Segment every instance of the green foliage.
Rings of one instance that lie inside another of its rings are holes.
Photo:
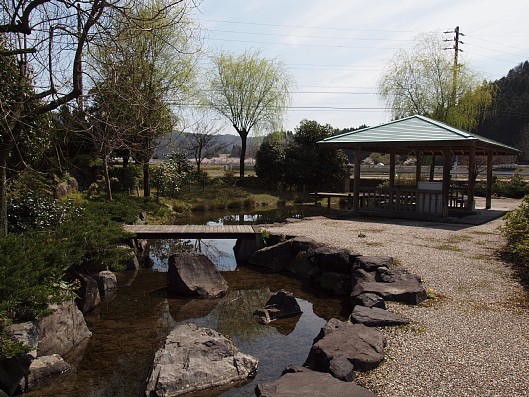
[[[492,192],[494,196],[508,197],[511,198],[521,198],[528,194],[529,194],[529,184],[522,175],[518,173],[514,173],[508,180],[502,180],[495,177],[493,180]],[[475,194],[481,196],[486,196],[486,182],[477,182],[475,188]]]
[[[527,266],[529,266],[529,195],[524,197],[524,198],[519,208],[509,213],[505,217],[505,224],[501,229],[502,234],[504,235],[507,241],[507,250],[513,255],[515,259]]]
[[[485,113],[481,125],[477,128],[477,133],[485,137],[517,147],[522,150],[527,159],[529,155],[527,143],[527,127],[528,123],[527,116],[527,104],[529,100],[529,61],[521,63],[509,71],[506,76],[501,78],[493,83],[496,88],[491,103]]]
[[[258,178],[262,180],[267,187],[279,188],[281,184],[285,182],[286,152],[286,143],[284,138],[278,133],[272,133],[265,138],[256,154],[255,172]]]
[[[322,148],[318,146],[317,142],[333,135],[334,129],[329,125],[322,125],[314,121],[303,120],[295,130],[294,141],[288,146],[286,154],[288,161],[288,166],[286,178],[287,184],[300,186],[303,185],[313,189],[335,189],[342,185],[346,172],[347,159],[343,151],[339,150]]]
[[[168,161],[162,163],[153,173],[153,183],[158,192],[158,196],[162,196],[174,198],[177,197],[182,185],[186,183],[190,183],[193,177],[192,173],[193,167],[183,152],[178,153],[173,151],[168,156]]]
[[[19,233],[31,230],[41,230],[56,226],[63,222],[69,217],[73,216],[77,211],[77,207],[68,201],[64,202],[59,202],[54,199],[54,185],[40,174],[33,172],[25,172],[18,177],[9,187],[8,202],[8,209],[9,231]]]
[[[307,187],[313,189],[336,188],[341,185],[346,173],[347,158],[343,152],[339,150],[320,148],[317,142],[333,135],[334,129],[329,125],[320,125],[315,121],[303,120],[297,128],[293,140],[285,146],[277,143],[273,140],[265,140],[256,155],[256,170],[268,183],[273,182],[277,185],[288,186]]]

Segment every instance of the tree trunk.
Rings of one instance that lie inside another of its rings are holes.
[[[430,172],[429,179],[430,181],[434,181],[435,175],[435,169],[436,155],[432,155],[431,157]]]
[[[7,157],[1,155],[0,162],[0,172],[1,178],[0,193],[0,236],[7,234],[8,229],[7,206],[7,194],[6,190],[7,186]]]
[[[103,157],[103,167],[104,173],[105,183],[107,194],[107,200],[112,201],[111,181],[110,180],[108,164],[108,155],[105,154]]]
[[[239,132],[241,139],[241,144],[240,165],[240,178],[241,182],[244,178],[245,170],[245,163],[244,165],[246,152],[247,144],[247,137],[248,133],[244,131]]]
[[[124,170],[128,168],[129,161],[130,157],[128,154],[124,154],[122,158],[123,158],[123,166],[122,164],[123,170]]]
[[[150,175],[149,177],[150,172],[149,167],[149,159],[145,158],[143,161],[143,181],[144,197],[150,197],[150,186],[149,181]]]

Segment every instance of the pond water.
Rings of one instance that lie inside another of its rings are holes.
[[[85,315],[87,325],[93,334],[80,360],[73,371],[53,380],[51,384],[42,383],[42,389],[26,394],[30,396],[56,396],[119,397],[142,396],[155,351],[162,347],[168,333],[178,323],[189,322],[215,329],[229,337],[242,352],[253,355],[260,360],[256,378],[247,384],[224,391],[215,390],[208,394],[200,393],[203,397],[224,396],[254,396],[254,388],[259,383],[277,379],[286,365],[291,364],[301,365],[306,359],[313,340],[327,320],[333,317],[343,318],[343,305],[341,300],[318,293],[301,281],[285,275],[272,274],[244,265],[237,265],[233,253],[234,240],[154,240],[149,243],[152,267],[117,274],[119,288],[113,296],[107,298],[95,312]],[[228,282],[229,290],[224,298],[213,300],[183,299],[168,296],[165,290],[168,255],[183,248],[199,250],[209,256]],[[280,289],[286,289],[295,295],[303,312],[301,316],[275,322],[267,326],[257,323],[252,316],[253,311],[264,306],[271,293]],[[261,223],[260,218],[254,214],[215,214],[203,223],[218,224],[243,221]]]

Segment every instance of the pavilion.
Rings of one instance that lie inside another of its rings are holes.
[[[486,208],[491,209],[492,187],[492,168],[494,156],[507,156],[518,155],[519,151],[514,148],[419,115],[415,115],[378,126],[366,128],[330,137],[318,142],[321,147],[353,150],[355,155],[352,200],[352,210],[357,211],[362,209],[400,213],[432,214],[447,218],[450,210],[455,208],[471,212],[474,208],[474,197],[476,156],[486,156]],[[365,188],[360,185],[361,174],[360,169],[362,151],[390,153],[389,187],[379,188]],[[396,155],[414,155],[417,159],[415,187],[400,187],[395,185]],[[443,174],[442,181],[436,182],[421,181],[421,158],[427,155],[437,155],[443,157]],[[462,190],[451,183],[452,155],[468,156],[468,182]]]

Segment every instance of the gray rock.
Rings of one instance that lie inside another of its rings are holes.
[[[332,359],[329,364],[329,371],[332,376],[342,381],[346,382],[350,382],[354,381],[355,377],[354,368],[352,363],[348,359],[343,356],[339,356]]]
[[[421,277],[417,275],[410,272],[404,269],[398,269],[378,268],[376,272],[376,281],[388,283],[401,282],[415,282],[420,283],[422,282]]]
[[[37,355],[37,349],[41,333],[39,323],[38,321],[30,321],[22,323],[16,323],[9,326],[9,333],[11,333],[15,339],[31,347],[33,349],[28,353],[35,358]]]
[[[98,273],[97,275],[93,276],[97,283],[99,290],[100,295],[104,297],[111,291],[117,288],[117,279],[115,275],[112,271],[106,270]]]
[[[260,323],[267,324],[277,319],[297,316],[302,314],[300,307],[292,293],[284,290],[281,290],[272,295],[272,296],[267,302],[264,308],[256,310],[253,315]]]
[[[99,289],[97,281],[88,274],[80,273],[76,273],[73,278],[79,280],[80,287],[77,292],[78,298],[76,298],[76,303],[78,307],[81,312],[86,313],[92,310],[99,305],[100,301],[100,296]]]
[[[376,281],[376,273],[374,272],[368,272],[363,269],[359,268],[353,270],[351,276],[351,280],[353,285],[357,284],[357,283],[369,281],[372,282]]]
[[[168,291],[179,295],[188,296],[197,296],[203,298],[217,298],[225,295],[228,289],[228,284],[218,271],[210,259],[204,255],[197,253],[182,252],[178,254],[170,256],[167,277],[167,287]]]
[[[349,275],[351,270],[350,260],[350,256],[349,251],[342,249],[338,249],[325,246],[320,246],[314,250],[314,260],[316,264],[321,270],[323,272],[344,273]]]
[[[293,261],[297,253],[293,252],[291,248],[291,241],[287,240],[274,245],[263,248],[250,255],[248,261],[254,265],[267,268],[275,272],[285,271],[288,267],[289,263]]]
[[[139,268],[140,267],[138,259],[135,253],[134,249],[125,244],[120,244],[116,247],[125,252],[126,258],[121,263],[125,266],[126,270],[134,270]]]
[[[368,307],[376,307],[382,309],[386,309],[385,301],[382,297],[374,293],[363,293],[356,297],[352,301],[353,305],[358,305]]]
[[[330,363],[335,357],[343,356],[353,364],[354,370],[363,371],[367,371],[375,368],[381,363],[384,358],[384,349],[386,340],[383,334],[379,331],[361,324],[353,324],[346,322],[333,322],[331,328],[323,334],[326,334],[312,346],[304,365],[313,370],[324,372],[330,372]]]
[[[354,308],[350,318],[351,322],[363,324],[370,327],[389,326],[396,326],[410,323],[409,320],[386,310],[376,307],[368,307],[357,305]]]
[[[247,261],[251,255],[259,249],[257,241],[254,239],[237,239],[236,243],[233,249],[235,257],[237,261]]]
[[[336,295],[342,296],[350,294],[351,290],[351,280],[349,274],[330,272],[323,272],[318,280],[319,287],[324,290],[331,292]]]
[[[88,328],[82,314],[72,299],[60,304],[49,305],[54,312],[39,321],[40,337],[37,350],[38,356],[45,356],[53,354],[58,354],[65,358],[68,352],[80,344],[87,338],[92,335]]]
[[[21,383],[21,391],[27,391],[33,388],[37,382],[43,379],[69,371],[71,367],[62,357],[57,354],[52,355],[39,357],[33,360],[29,368],[29,373],[26,380],[25,378]]]
[[[314,257],[314,253],[316,249],[322,246],[322,245],[309,238],[299,237],[291,239],[291,245],[292,251],[296,254],[293,260],[289,264],[287,269],[289,272],[301,277],[312,280],[320,276],[321,272],[319,268],[315,263]]]
[[[380,267],[385,267],[389,268],[393,263],[393,259],[388,256],[358,256],[355,260],[354,267],[363,269],[369,272],[374,271]]]
[[[153,369],[148,381],[145,395],[151,397],[174,396],[201,391],[215,387],[220,387],[237,382],[243,382],[254,375],[258,365],[258,360],[251,356],[239,352],[232,342],[216,331],[191,324],[185,324],[175,327],[167,337],[164,347],[155,354]]]
[[[313,341],[313,344],[315,344],[320,340],[327,335],[344,326],[346,323],[343,322],[335,318],[331,318],[320,330],[319,334],[317,335]]]
[[[255,391],[256,397],[324,397],[337,396],[360,397],[376,397],[376,395],[368,390],[351,382],[343,382],[333,377],[329,374],[307,370],[299,372],[287,373],[276,381],[257,385]]]
[[[373,282],[365,282],[359,283],[352,288],[351,296],[354,300],[358,296],[365,293],[374,293],[380,296],[387,301],[395,301],[410,304],[418,304],[426,300],[426,291],[422,285],[416,281],[412,282],[402,282],[385,283]]]

